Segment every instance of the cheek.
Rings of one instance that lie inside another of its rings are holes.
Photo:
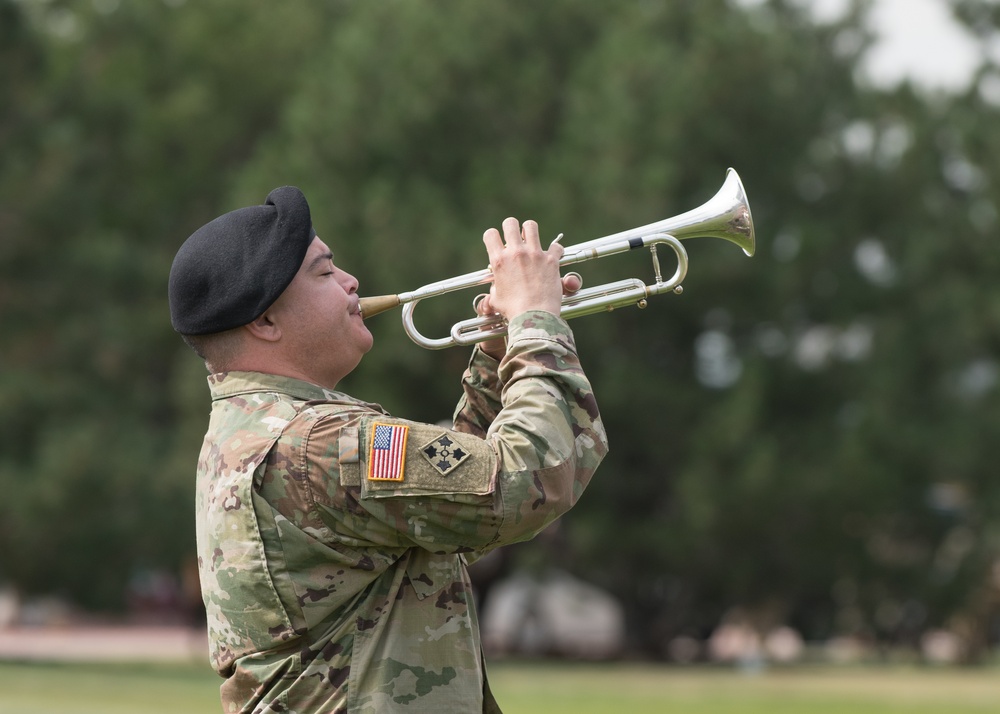
[[[350,299],[348,291],[345,289],[343,285],[336,281],[333,281],[329,287],[327,298],[331,304],[339,306],[343,305],[347,305]]]

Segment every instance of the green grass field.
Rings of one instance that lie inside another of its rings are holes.
[[[490,665],[492,686],[506,714],[759,714],[879,714],[895,712],[957,714],[1000,711],[1000,670],[993,668],[965,670],[926,668],[801,668],[746,674],[731,670],[708,668],[677,668],[637,664],[572,664],[501,662]],[[157,714],[164,713],[207,714],[222,711],[217,699],[218,679],[201,664],[66,664],[0,663],[0,711],[4,714]]]

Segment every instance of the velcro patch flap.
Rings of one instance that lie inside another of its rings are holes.
[[[361,473],[368,476],[362,479],[362,496],[372,498],[402,496],[462,494],[485,495],[494,492],[497,467],[497,458],[489,442],[470,435],[444,430],[437,426],[381,419],[362,420],[359,430],[359,442],[366,446],[359,451],[362,459]],[[394,448],[402,450],[397,456],[385,453]],[[379,459],[385,462],[380,466]]]

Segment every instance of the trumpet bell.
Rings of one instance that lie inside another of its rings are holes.
[[[657,234],[669,234],[681,241],[696,237],[713,237],[729,241],[739,246],[749,258],[755,254],[755,232],[749,204],[742,181],[734,169],[728,168],[724,183],[713,197],[699,207],[678,215],[650,224],[632,229],[597,240],[609,242]]]

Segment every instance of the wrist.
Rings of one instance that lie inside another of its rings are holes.
[[[477,347],[483,354],[498,362],[505,356],[507,348],[507,341],[505,337],[501,337],[488,340],[478,343]]]
[[[544,310],[532,309],[514,316],[508,323],[507,330],[507,341],[508,345],[512,342],[526,335],[535,336],[540,333],[571,333],[568,324],[558,313]]]

